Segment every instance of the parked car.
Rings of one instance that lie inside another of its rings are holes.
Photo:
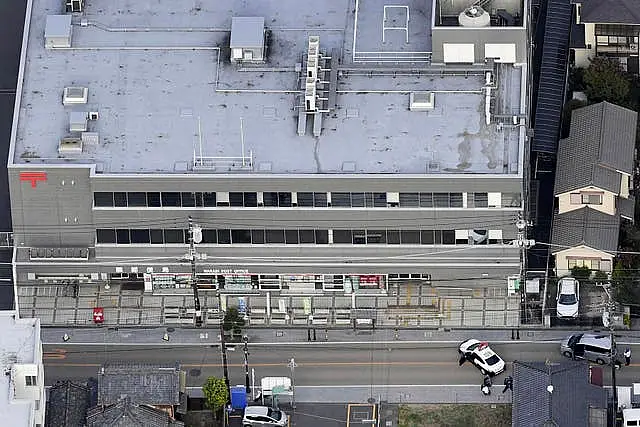
[[[612,345],[610,335],[606,334],[580,333],[576,333],[566,337],[560,344],[560,350],[563,356],[570,358],[579,360],[584,359],[602,365],[610,363],[612,354]]]
[[[288,426],[288,415],[281,410],[265,406],[247,406],[244,411],[243,422],[243,427],[264,427],[268,426],[277,427],[283,427]]]
[[[459,348],[460,360],[460,366],[466,361],[469,361],[477,367],[483,375],[487,375],[494,376],[499,374],[505,370],[505,363],[490,347],[488,342],[484,342],[474,339],[470,339],[460,344]]]
[[[569,277],[564,277],[558,282],[557,309],[557,316],[560,318],[574,318],[578,316],[579,300],[579,283],[575,278]]]

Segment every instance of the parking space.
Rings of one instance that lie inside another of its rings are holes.
[[[347,427],[368,426],[375,425],[376,415],[376,405],[370,404],[349,404],[347,408]]]
[[[329,404],[301,403],[296,405],[295,410],[287,404],[280,405],[280,409],[289,415],[289,427],[353,427],[372,426],[371,420],[375,420],[377,416],[377,409],[376,405],[366,404]],[[242,412],[233,413],[229,418],[229,427],[242,427]]]

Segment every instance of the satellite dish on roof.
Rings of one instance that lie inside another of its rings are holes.
[[[194,243],[198,244],[202,242],[203,237],[202,233],[202,229],[198,227],[194,227],[193,230],[193,239]]]

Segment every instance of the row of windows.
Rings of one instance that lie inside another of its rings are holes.
[[[248,192],[107,192],[94,192],[94,203],[96,207],[257,207],[418,207],[457,208],[463,207],[463,193],[402,192],[400,193],[368,192]],[[501,200],[490,200],[489,193],[467,193],[467,206],[482,208],[498,206],[509,207],[520,207],[521,201],[519,193],[501,193]]]
[[[363,230],[341,229],[328,230],[316,229],[202,229],[202,243],[209,244],[361,244],[503,244],[502,237],[498,238],[485,230],[474,230],[461,238],[459,230]],[[182,229],[97,229],[96,233],[97,243],[102,244],[181,244],[189,242],[188,230]]]

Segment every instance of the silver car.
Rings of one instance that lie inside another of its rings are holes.
[[[245,409],[242,423],[243,427],[265,427],[269,426],[274,427],[283,427],[288,426],[288,415],[281,410],[265,406],[247,406]]]

